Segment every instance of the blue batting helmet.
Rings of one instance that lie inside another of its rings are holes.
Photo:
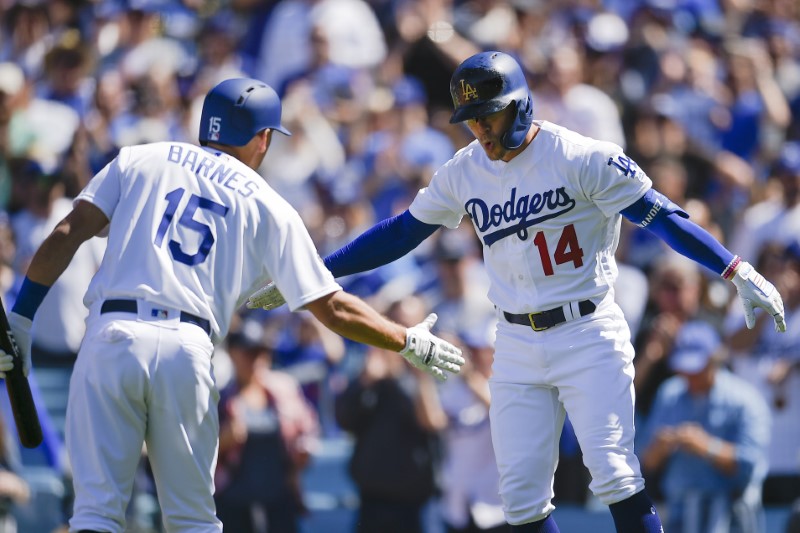
[[[244,146],[258,133],[266,129],[276,130],[286,135],[292,135],[281,123],[281,102],[276,92],[268,85],[255,79],[243,78],[236,78],[221,81],[206,95],[202,109],[199,132],[200,143],[214,142],[232,146]]]
[[[501,139],[503,146],[512,150],[518,148],[523,142],[533,120],[532,99],[525,75],[519,63],[510,55],[496,51],[488,51],[471,56],[460,64],[451,78],[450,90],[455,108],[449,123],[456,123],[485,116],[504,109],[513,103],[516,107],[516,116],[511,126]]]

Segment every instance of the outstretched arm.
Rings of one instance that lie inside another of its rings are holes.
[[[641,198],[620,212],[628,220],[656,234],[677,252],[697,262],[728,280],[733,282],[742,301],[748,328],[753,329],[755,322],[754,307],[762,307],[774,317],[776,330],[784,332],[786,328],[782,298],[773,285],[762,276],[748,263],[728,250],[708,232],[690,220],[685,212],[663,195],[652,189]]]
[[[652,189],[641,198],[620,213],[626,218],[639,226],[647,229],[658,236],[677,252],[699,263],[717,274],[722,275],[735,256],[722,245],[707,231],[690,220],[688,214],[662,194]]]
[[[441,226],[426,224],[413,217],[407,209],[401,214],[378,223],[348,244],[326,257],[324,263],[334,276],[338,277],[370,270],[389,263],[403,256],[415,248]],[[262,308],[266,310],[274,309],[284,304],[285,300],[272,281],[250,296],[246,304],[248,308]]]
[[[437,319],[437,315],[431,314],[421,323],[409,328],[399,325],[379,313],[359,298],[343,291],[336,291],[307,304],[306,308],[324,325],[335,333],[355,341],[398,352],[413,366],[443,381],[447,378],[446,372],[458,373],[464,362],[460,349],[450,343],[431,334],[430,330]]]
[[[392,262],[410,252],[437,230],[440,226],[423,223],[414,217],[407,209],[401,214],[378,223],[348,244],[327,256],[324,260],[325,264],[336,278],[373,269]]]

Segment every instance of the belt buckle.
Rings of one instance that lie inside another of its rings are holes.
[[[533,313],[529,313],[528,316],[531,326],[534,331],[542,331],[546,330],[550,326],[538,327],[537,328],[534,317],[537,315],[542,315],[545,313],[541,312],[537,312]]]

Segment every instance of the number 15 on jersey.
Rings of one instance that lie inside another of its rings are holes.
[[[193,218],[198,209],[204,209],[222,217],[227,215],[229,208],[212,200],[192,194],[179,217],[177,224],[199,234],[201,240],[197,253],[189,254],[184,251],[178,241],[170,240],[168,246],[170,252],[174,260],[190,266],[201,264],[205,260],[212,248],[215,240],[211,227]],[[177,188],[165,195],[167,206],[156,233],[154,243],[157,247],[161,247],[167,231],[175,216],[181,201],[186,191],[182,188]]]

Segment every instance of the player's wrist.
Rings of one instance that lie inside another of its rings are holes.
[[[762,284],[767,283],[765,279],[757,273],[752,265],[745,261],[741,261],[735,269],[731,281],[739,290],[745,285],[754,285],[766,292]]]
[[[35,314],[51,287],[31,280],[26,276],[23,281],[11,312],[15,313],[32,320]]]
[[[734,256],[720,275],[723,279],[731,281],[733,280],[737,271],[742,265],[747,263],[743,261],[739,255],[734,255]]]
[[[405,339],[405,343],[403,348],[398,352],[401,354],[406,354],[411,351],[413,351],[413,333],[410,328],[406,328]]]

